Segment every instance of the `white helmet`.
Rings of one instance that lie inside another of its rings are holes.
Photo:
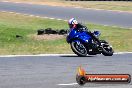
[[[71,18],[68,22],[69,26],[70,25],[78,24],[77,20],[75,18]]]

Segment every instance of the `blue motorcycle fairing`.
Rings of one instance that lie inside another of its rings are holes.
[[[76,29],[72,29],[69,33],[69,35],[67,37],[67,41],[69,44],[72,40],[77,39],[78,39],[84,43],[92,43],[92,40],[90,35],[87,35],[89,34],[85,31],[77,31]]]

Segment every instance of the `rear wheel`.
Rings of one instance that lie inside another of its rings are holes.
[[[108,48],[103,48],[102,50],[102,54],[105,56],[112,56],[113,55],[113,51],[112,47]]]
[[[87,54],[87,50],[83,43],[82,43],[79,41],[72,41],[71,44],[71,48],[73,52],[79,56],[86,56]]]
[[[102,45],[101,43],[102,47],[102,54],[105,56],[112,56],[114,52],[112,47],[108,44],[109,43],[104,40],[101,40]]]

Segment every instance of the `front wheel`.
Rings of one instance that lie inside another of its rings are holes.
[[[87,50],[83,43],[82,43],[79,41],[72,41],[71,44],[71,48],[73,52],[79,56],[86,56],[87,54]]]

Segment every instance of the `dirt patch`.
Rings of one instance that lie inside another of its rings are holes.
[[[37,35],[33,34],[35,35],[31,35],[29,36],[35,40],[55,40],[65,38],[65,36],[63,35],[53,34],[49,34]]]

